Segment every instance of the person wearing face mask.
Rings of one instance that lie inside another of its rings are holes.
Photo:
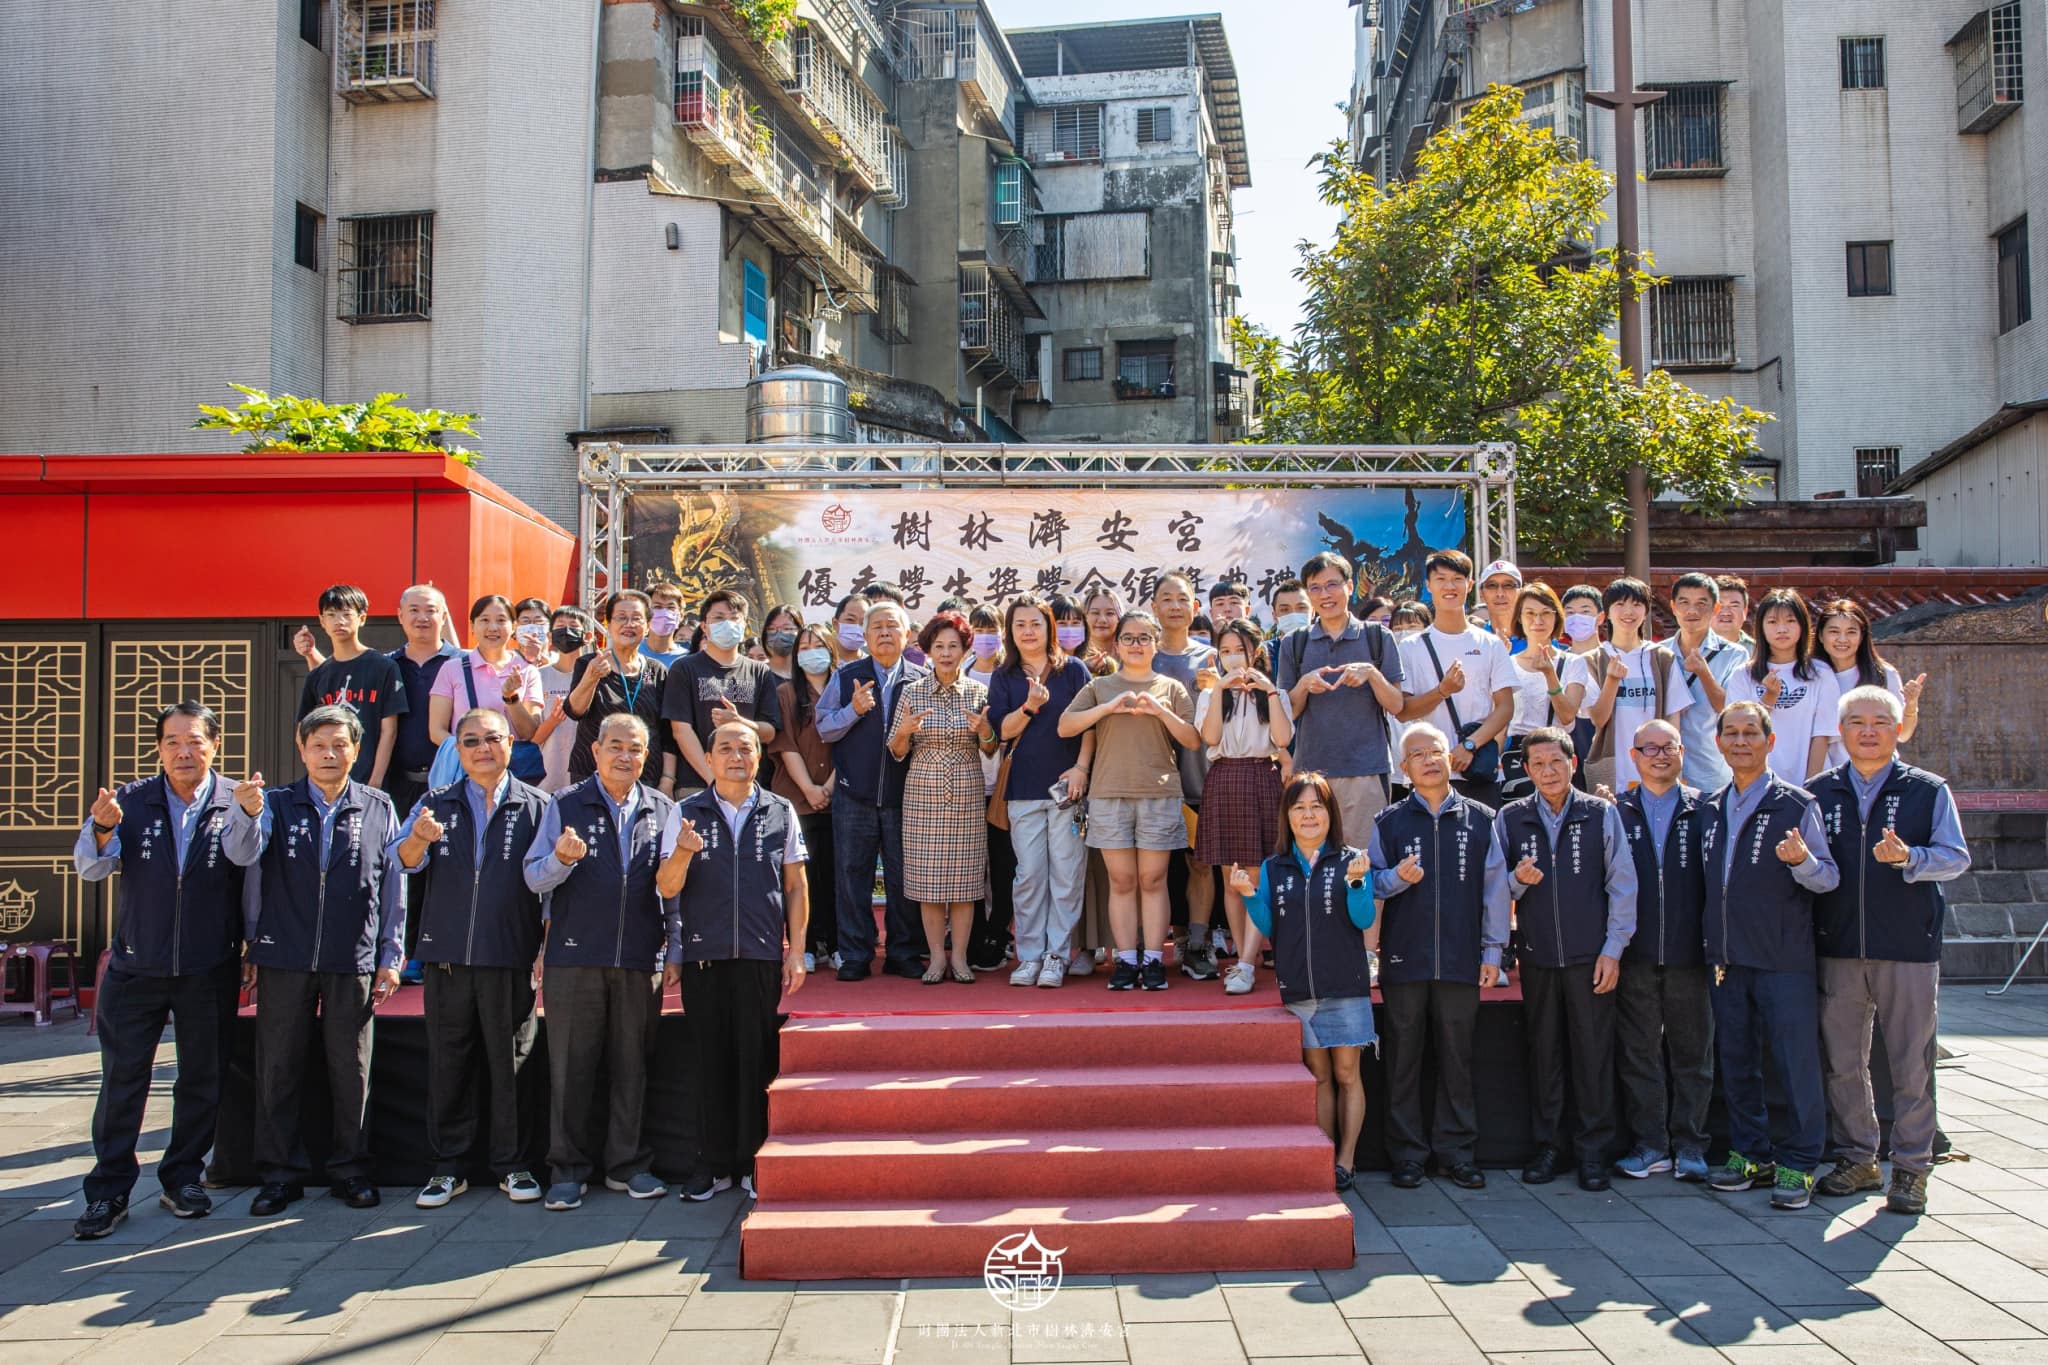
[[[811,908],[805,952],[805,972],[815,971],[821,962],[836,971],[842,964],[838,950],[832,804],[835,783],[833,749],[818,733],[819,708],[833,671],[832,630],[823,626],[804,626],[797,631],[792,653],[797,676],[778,686],[778,702],[785,724],[779,729],[763,764],[771,767],[770,789],[793,805],[809,860],[804,866]]]
[[[670,583],[656,583],[648,589],[651,606],[647,634],[639,647],[644,655],[663,664],[665,669],[673,669],[690,651],[676,639],[683,625],[684,598],[680,587]]]
[[[516,602],[513,607],[514,626],[513,633],[514,648],[527,663],[536,668],[546,667],[554,661],[549,647],[551,610],[547,602],[537,597],[530,597]]]
[[[1306,629],[1313,621],[1308,594],[1302,580],[1290,577],[1280,581],[1274,586],[1272,599],[1275,616],[1275,641],[1295,631]]]
[[[1216,628],[1211,618],[1205,614],[1197,614],[1189,625],[1189,638],[1193,644],[1213,648]]]
[[[663,695],[662,716],[670,725],[682,762],[678,768],[678,792],[710,785],[713,775],[709,752],[711,736],[720,726],[741,720],[754,730],[764,749],[773,742],[781,720],[776,691],[779,680],[766,663],[745,657],[740,651],[747,635],[748,601],[737,591],[722,588],[707,595],[702,608],[703,636],[701,647],[671,669]]]
[[[577,728],[574,718],[567,714],[566,703],[575,681],[577,663],[585,654],[594,633],[591,618],[579,608],[565,606],[553,612],[548,622],[551,663],[539,670],[544,699],[543,718],[533,737],[541,748],[545,773],[538,787],[550,795],[568,784],[571,756]]]
[[[795,670],[793,655],[798,634],[804,624],[801,615],[794,605],[783,603],[771,607],[764,618],[760,640],[765,660],[780,682],[786,683],[794,680]]]
[[[835,605],[830,646],[835,670],[863,657],[866,652],[864,624],[869,605],[866,598],[858,594],[849,594]]]
[[[1196,863],[1208,867],[1261,864],[1272,854],[1280,821],[1281,772],[1277,762],[1293,738],[1291,702],[1266,673],[1265,652],[1256,627],[1246,619],[1235,619],[1222,626],[1214,672],[1203,677],[1207,684],[1197,700],[1195,724],[1208,748],[1210,766],[1204,790],[1203,814],[1197,829]],[[1224,975],[1226,994],[1245,994],[1254,988],[1259,945],[1256,931],[1247,923],[1242,895],[1225,884],[1225,913],[1240,959]]]
[[[969,953],[969,967],[976,971],[998,971],[1007,963],[1011,946],[1014,911],[1013,885],[1018,867],[1008,830],[984,821],[988,863],[988,896],[976,903]],[[970,653],[963,666],[966,677],[991,689],[994,673],[1004,660],[1000,618],[992,607],[976,604],[964,611],[970,628]],[[984,800],[993,796],[999,770],[998,754],[985,751],[981,756],[984,779]]]
[[[651,606],[648,595],[634,588],[611,593],[599,609],[608,631],[608,645],[577,660],[564,713],[578,724],[569,764],[570,783],[582,782],[596,772],[595,749],[604,719],[623,712],[637,716],[653,735],[667,734],[659,718],[668,673],[663,663],[638,649],[645,636]],[[668,796],[673,789],[678,758],[672,742],[649,744],[641,781]]]

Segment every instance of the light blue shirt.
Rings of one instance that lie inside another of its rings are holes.
[[[503,774],[494,789],[488,793],[472,778],[465,777],[462,785],[467,807],[472,816],[473,858],[481,864],[483,846],[489,818],[503,803],[509,788],[510,776],[509,771]],[[409,812],[387,850],[387,854],[394,862],[398,861],[398,846],[410,837],[414,824],[425,807],[425,796]],[[406,867],[400,862],[400,870],[407,875],[423,870],[430,860],[434,845],[430,842],[417,867]]]
[[[1732,775],[1714,740],[1719,712],[1708,705],[1702,682],[1683,667],[1684,651],[1676,636],[1668,642],[1676,654],[1692,704],[1679,711],[1671,721],[1677,725],[1686,751],[1682,764],[1681,781],[1704,792],[1715,792],[1730,782]],[[1749,651],[1709,631],[1700,649],[1714,683],[1725,692],[1733,675],[1750,662]]]
[[[1496,836],[1489,841],[1489,848],[1482,870],[1482,918],[1481,929],[1482,965],[1500,966],[1511,929],[1512,904],[1502,841]],[[1368,842],[1368,858],[1374,870],[1371,884],[1375,895],[1382,902],[1413,888],[1399,877],[1396,863],[1385,849],[1376,821]],[[1453,792],[1447,796],[1443,805],[1433,809],[1419,793],[1411,792],[1407,798],[1439,820],[1445,809],[1460,798]]]
[[[1971,867],[1971,858],[1960,822],[1959,812],[1950,789],[1944,782],[1938,789],[1930,845],[1910,847],[1902,878],[1909,883],[1947,881],[1959,876]],[[1895,764],[1889,763],[1866,781],[1851,764],[1847,770],[1863,818],[1867,823],[1881,789],[1892,774]]]
[[[827,743],[837,743],[861,718],[861,713],[854,709],[850,694],[846,705],[816,708],[816,726],[820,739]],[[891,699],[905,677],[906,659],[900,655],[895,665],[885,669],[876,663],[877,682],[876,689],[877,709],[887,714]],[[834,671],[821,698],[836,695],[835,688],[839,678],[839,670]]]
[[[1640,783],[1636,789],[1649,830],[1656,860],[1661,865],[1669,832],[1681,799],[1681,787],[1676,783],[1661,796]]]
[[[523,871],[528,888],[539,894],[547,894],[566,881],[574,869],[573,864],[565,864],[555,855],[554,848],[563,831],[559,797],[550,802],[540,819]],[[610,811],[618,838],[621,866],[630,863],[632,822],[640,801],[640,784],[636,781],[622,801],[614,799],[601,781],[593,778],[591,782]]]
[[[1818,803],[1808,800],[1801,818],[1799,830],[1810,854],[1804,862],[1791,868],[1793,879],[1805,889],[1818,895],[1835,889],[1840,879],[1839,869],[1833,860]],[[1732,780],[1720,797],[1724,807],[1723,871],[1724,883],[1731,874],[1740,830],[1759,807],[1772,784],[1772,774],[1767,768],[1743,792]]]
[[[162,785],[171,816],[171,830],[177,867],[183,870],[190,842],[215,792],[215,778],[210,772],[194,793],[190,803],[181,801],[166,779]],[[74,866],[80,878],[87,881],[106,880],[117,868],[122,846],[118,829],[101,848],[90,815],[74,846]],[[221,850],[236,866],[249,867],[258,860],[262,848],[253,825],[229,819],[222,832]]]

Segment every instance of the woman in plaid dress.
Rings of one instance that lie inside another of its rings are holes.
[[[951,927],[951,975],[956,982],[970,983],[975,979],[967,959],[974,904],[985,892],[987,875],[986,790],[979,753],[995,749],[995,736],[986,719],[987,689],[963,673],[970,635],[967,622],[959,613],[941,612],[927,623],[917,640],[933,671],[906,684],[899,698],[889,748],[898,759],[909,757],[903,797],[904,886],[906,897],[920,902],[930,960],[923,982],[936,985],[948,974],[947,928]]]

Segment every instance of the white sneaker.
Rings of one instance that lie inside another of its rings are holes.
[[[437,1176],[430,1179],[416,1196],[415,1203],[418,1208],[440,1208],[447,1204],[455,1197],[465,1193],[468,1187],[465,1179],[453,1176]]]
[[[844,960],[842,954],[836,950],[828,957],[828,964],[835,972],[844,966]]]
[[[1036,982],[1039,987],[1056,988],[1062,985],[1067,973],[1067,963],[1057,956],[1048,956],[1044,960]]]
[[[1212,929],[1211,938],[1211,949],[1218,956],[1227,956],[1228,943],[1227,936],[1223,927],[1217,926]]]
[[[814,954],[806,951],[803,955],[803,965],[806,975],[814,974],[817,969],[816,960]]]
[[[1096,964],[1090,951],[1082,950],[1065,966],[1065,975],[1073,977],[1085,977],[1091,974]]]
[[[756,1193],[753,1175],[749,1175],[741,1177],[740,1184],[746,1198],[756,1198]]]
[[[1009,985],[1020,987],[1029,987],[1038,983],[1041,963],[1037,960],[1023,960],[1009,976]]]
[[[1252,963],[1240,961],[1225,973],[1225,992],[1229,995],[1240,995],[1250,993],[1255,986],[1256,968]]]

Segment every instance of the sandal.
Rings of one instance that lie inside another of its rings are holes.
[[[956,982],[962,984],[973,984],[976,979],[974,972],[966,965],[956,963],[952,969],[952,979]]]
[[[928,967],[921,979],[924,985],[940,984],[945,978],[946,973],[943,965],[935,964]]]

